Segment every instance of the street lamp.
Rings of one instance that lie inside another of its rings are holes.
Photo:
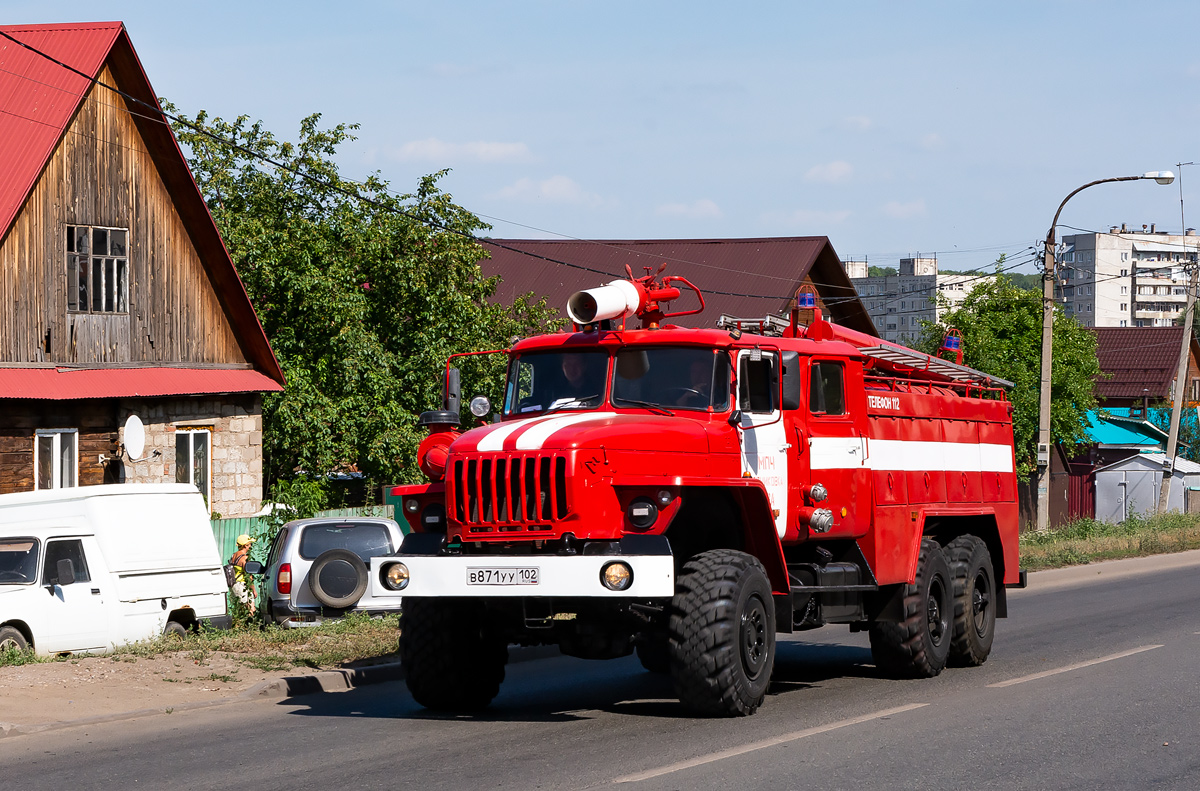
[[[1056,228],[1063,208],[1070,199],[1083,190],[1102,183],[1151,179],[1162,185],[1172,184],[1176,175],[1171,171],[1152,171],[1139,175],[1101,179],[1084,184],[1067,195],[1060,204],[1056,212],[1045,241],[1043,305],[1043,327],[1037,458],[1038,473],[1037,486],[1037,529],[1043,530],[1049,529],[1050,441],[1050,405],[1052,362],[1052,340],[1054,305]]]

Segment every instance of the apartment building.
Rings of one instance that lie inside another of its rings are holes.
[[[978,283],[992,279],[992,276],[966,275],[939,273],[936,257],[914,257],[900,259],[897,275],[870,276],[867,261],[842,261],[843,265],[880,335],[885,340],[905,344],[919,337],[923,321],[936,322],[948,310],[953,310]],[[945,299],[939,300],[937,294]]]
[[[1196,261],[1200,240],[1191,228],[1183,235],[1159,232],[1152,223],[1138,230],[1113,226],[1108,233],[1077,234],[1063,237],[1065,248],[1058,256],[1058,280],[1056,294],[1065,312],[1086,327],[1171,327],[1181,315],[1186,303],[1190,261]]]

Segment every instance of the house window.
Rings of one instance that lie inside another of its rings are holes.
[[[66,247],[67,307],[69,311],[87,313],[128,313],[128,229],[87,226],[66,226]]]
[[[1200,401],[1200,379],[1194,379],[1191,380],[1191,401],[1195,402]]]
[[[1127,303],[1120,303],[1120,310],[1124,311],[1128,309],[1128,307]]]
[[[176,482],[194,485],[201,492],[211,511],[210,496],[210,478],[211,458],[210,445],[211,431],[207,428],[188,429],[176,429],[175,435],[176,443]]]
[[[34,439],[34,489],[51,489],[78,486],[78,480],[78,429],[48,429],[36,431]]]

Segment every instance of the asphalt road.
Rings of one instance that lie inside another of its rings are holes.
[[[512,665],[502,694],[483,717],[431,716],[413,703],[401,682],[282,701],[242,703],[0,740],[0,781],[4,788],[289,789],[638,789],[1200,789],[1200,566],[1190,566],[1134,575],[1090,578],[1090,569],[1013,593],[990,660],[978,669],[952,669],[929,681],[890,681],[876,677],[864,635],[852,635],[843,627],[806,632],[780,645],[774,688],[757,716],[737,720],[704,720],[685,717],[662,678],[645,673],[633,658],[602,663],[560,658]]]

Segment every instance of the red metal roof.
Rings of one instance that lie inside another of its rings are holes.
[[[229,369],[166,367],[126,368],[56,368],[46,367],[30,368],[0,367],[0,399],[35,399],[58,400],[133,397],[149,397],[282,391],[282,386],[265,375],[252,369]]]
[[[835,322],[876,337],[877,333],[826,236],[758,238],[573,241],[496,239],[484,244],[492,259],[479,262],[485,276],[501,275],[495,300],[507,304],[529,292],[546,297],[549,305],[565,315],[565,303],[572,293],[626,276],[624,268],[628,264],[636,277],[644,274],[644,268],[668,264],[664,274],[688,277],[705,295],[705,313],[672,321],[689,326],[712,326],[721,314],[744,318],[760,318],[769,313],[785,313],[791,298],[806,277],[810,277]],[[683,310],[696,306],[689,291],[671,309]],[[585,270],[536,258],[542,256],[575,265]]]
[[[1153,400],[1170,398],[1171,381],[1175,378],[1184,328],[1166,327],[1095,328],[1098,361],[1101,372],[1112,376],[1098,378],[1095,387],[1096,396],[1101,399],[1149,398]],[[1193,338],[1191,353],[1195,359],[1200,353],[1196,342]]]
[[[3,165],[0,169],[0,229],[6,232],[56,147],[89,85],[88,80],[4,38],[0,38],[0,132]],[[97,75],[123,27],[120,21],[79,25],[2,26],[0,30],[89,75]]]
[[[211,280],[247,358],[280,385],[285,378],[170,126],[161,113],[155,94],[121,22],[0,26],[1,31],[94,78],[107,63],[114,75],[115,87],[142,103],[132,116],[135,123]],[[87,93],[91,81],[0,36],[0,242],[4,239]]]

